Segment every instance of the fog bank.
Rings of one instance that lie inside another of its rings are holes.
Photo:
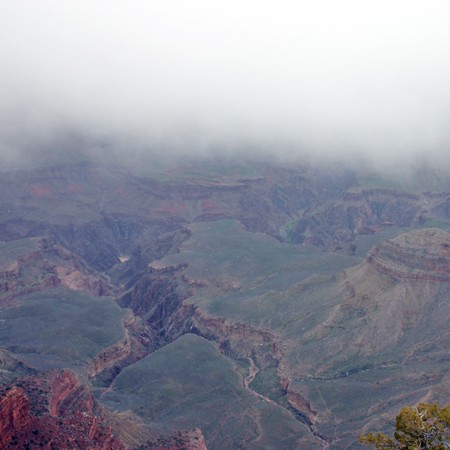
[[[450,82],[450,7],[447,1],[315,1],[229,1],[183,0],[143,1],[95,0],[91,1],[15,0],[0,4],[0,153],[3,159],[18,160],[55,142],[54,135],[84,135],[85,148],[94,151],[98,142],[107,142],[124,155],[133,147],[157,154],[170,152],[197,156],[229,154],[283,158],[312,154],[326,159],[348,157],[390,165],[404,163],[414,157],[425,157],[433,165],[449,164]]]

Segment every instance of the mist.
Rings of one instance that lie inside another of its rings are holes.
[[[438,166],[450,165],[450,26],[450,5],[445,1],[306,1],[219,1],[191,0],[140,1],[98,0],[85,1],[15,0],[2,2],[0,13],[0,154],[3,162],[24,160],[48,147],[61,151],[68,145],[74,151],[97,152],[104,148],[126,157],[136,149],[156,155],[222,156],[226,155],[283,159],[307,157],[369,161],[379,166],[393,166],[419,161]]]

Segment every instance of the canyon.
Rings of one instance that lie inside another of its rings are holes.
[[[357,448],[358,433],[387,429],[401,406],[422,401],[449,402],[448,356],[450,312],[447,303],[450,292],[450,189],[446,187],[402,185],[342,167],[246,162],[188,161],[166,164],[80,161],[2,173],[0,184],[4,195],[0,200],[0,413],[1,445],[6,448],[54,448],[133,449],[324,448]]]

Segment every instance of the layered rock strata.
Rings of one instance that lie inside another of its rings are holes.
[[[373,249],[368,256],[368,262],[373,265],[380,271],[398,278],[417,280],[442,281],[450,281],[450,234],[439,229],[420,229],[405,233],[393,239],[387,241]]]

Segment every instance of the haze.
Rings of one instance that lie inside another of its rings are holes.
[[[4,159],[22,158],[33,146],[45,145],[64,129],[99,139],[116,140],[124,155],[135,144],[150,151],[170,151],[196,155],[249,152],[280,157],[311,153],[331,158],[343,155],[393,163],[424,155],[432,162],[448,162],[450,104],[450,6],[447,1],[283,1],[242,1],[182,0],[144,1],[92,0],[88,1],[4,0],[0,6],[0,109],[1,153]]]

